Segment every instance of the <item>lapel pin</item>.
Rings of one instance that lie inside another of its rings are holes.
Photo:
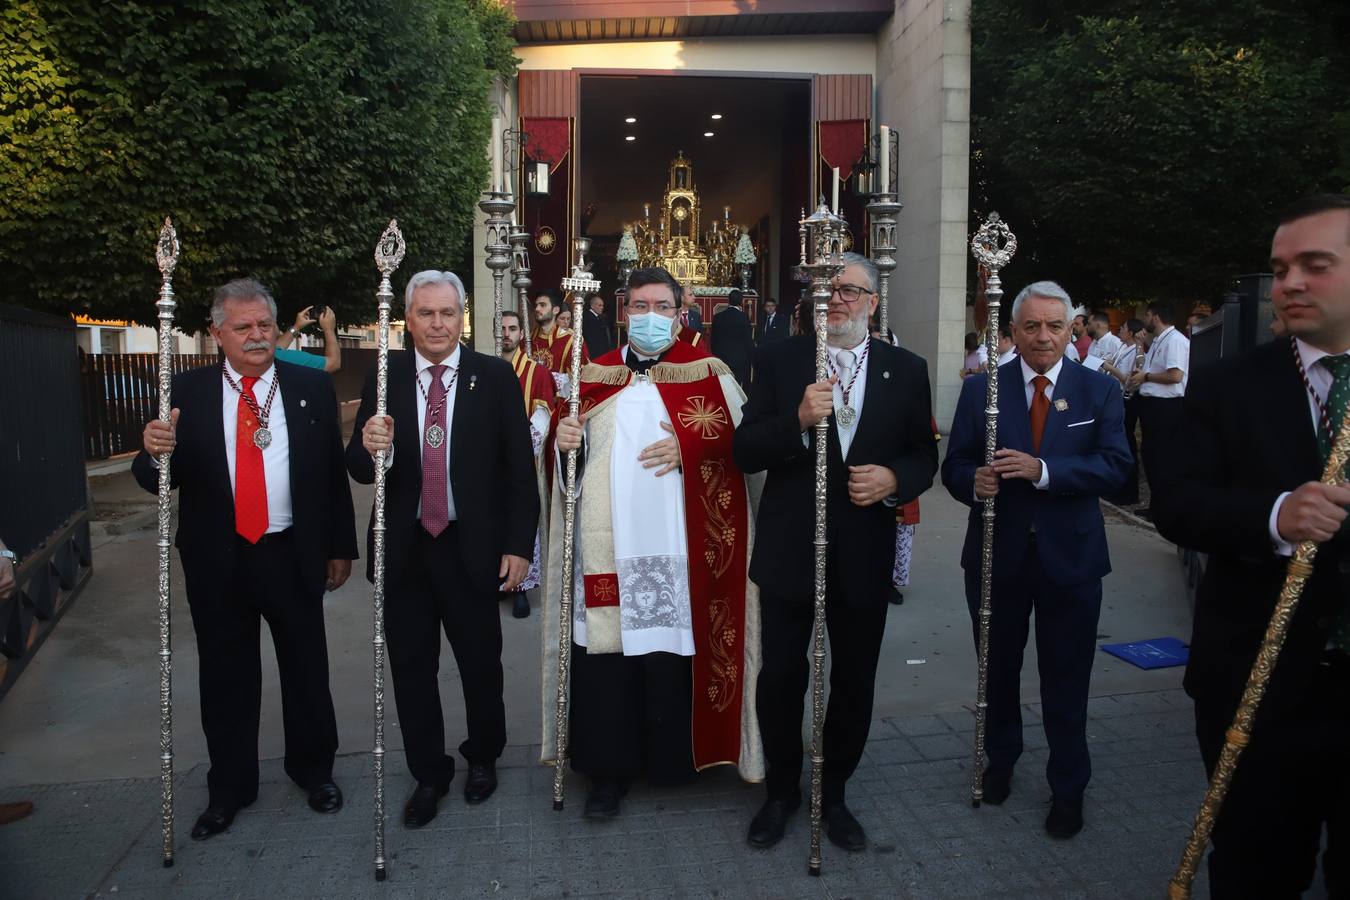
[[[476,387],[477,375],[471,375],[470,380],[469,389],[471,393]]]
[[[1057,411],[1064,412],[1069,409],[1069,402],[1065,399],[1061,398],[1054,401],[1054,406]]]
[[[888,379],[890,378],[890,374],[889,370],[883,370],[883,377],[884,379]]]
[[[299,402],[299,406],[303,408],[307,406],[307,402],[306,400],[302,398]]]

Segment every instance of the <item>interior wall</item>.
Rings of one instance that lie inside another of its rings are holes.
[[[878,35],[877,68],[877,122],[899,130],[898,192],[905,207],[899,215],[897,265],[890,285],[890,321],[903,345],[927,358],[934,395],[934,409],[941,431],[948,431],[959,393],[966,315],[970,76],[970,0],[897,0],[896,12]]]

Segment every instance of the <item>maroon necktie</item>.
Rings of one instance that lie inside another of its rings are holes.
[[[422,461],[421,520],[423,528],[433,537],[438,536],[448,525],[447,453],[449,436],[446,424],[446,389],[441,378],[447,366],[434,365],[429,368],[431,380],[427,396],[426,412],[423,432]]]
[[[1052,383],[1045,375],[1038,375],[1033,378],[1034,391],[1030,409],[1030,420],[1034,452],[1038,453],[1047,420],[1051,402],[1046,394],[1046,388]]]

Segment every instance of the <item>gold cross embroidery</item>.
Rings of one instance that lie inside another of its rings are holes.
[[[721,429],[728,424],[727,415],[722,408],[709,405],[704,396],[695,396],[690,398],[689,404],[678,414],[677,418],[682,426],[698,431],[701,437],[706,440],[716,440],[720,435]]]

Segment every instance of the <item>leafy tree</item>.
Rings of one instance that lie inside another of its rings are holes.
[[[389,217],[398,217],[409,244],[402,271],[463,266],[478,193],[487,180],[486,148],[491,119],[488,95],[492,77],[513,72],[510,11],[496,0],[325,0],[161,0],[36,2],[19,0],[0,13],[0,223],[0,267],[6,272],[7,301],[43,309],[153,322],[158,276],[152,262],[154,241],[166,213],[174,216],[184,251],[174,280],[187,329],[205,321],[212,288],[234,276],[253,274],[272,286],[284,310],[319,301],[333,306],[344,321],[370,321],[377,275],[370,254]]]
[[[1273,219],[1277,209],[1304,194],[1350,186],[1350,95],[1343,89],[1350,72],[1350,6],[1334,0],[974,0],[972,89],[972,224],[994,208],[1011,222],[1022,248],[1011,272],[1015,283],[1053,277],[1087,303],[1131,301],[1155,297],[1182,301],[1218,298],[1234,274],[1265,270]]]

